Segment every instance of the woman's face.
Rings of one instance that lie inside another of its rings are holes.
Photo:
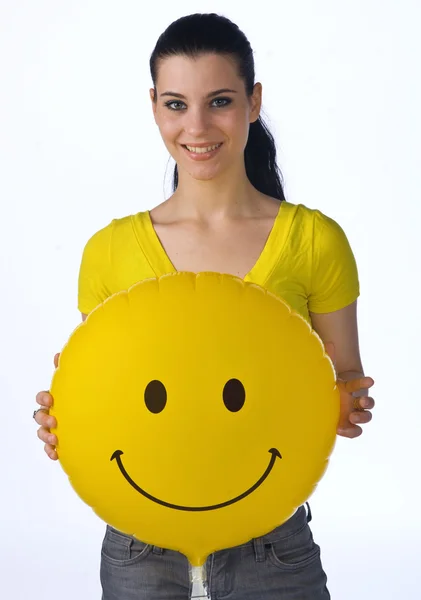
[[[256,83],[252,98],[247,96],[244,81],[238,76],[236,66],[232,59],[216,54],[207,54],[194,59],[183,56],[175,56],[159,60],[156,86],[157,96],[154,103],[154,89],[150,90],[155,119],[166,147],[178,165],[180,176],[184,170],[195,179],[206,180],[212,179],[233,166],[244,165],[244,150],[247,143],[250,123],[256,121],[259,115],[261,103],[261,85]]]

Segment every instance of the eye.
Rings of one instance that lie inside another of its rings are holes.
[[[234,412],[238,412],[243,407],[245,400],[246,393],[243,384],[237,379],[230,379],[225,385],[223,391],[223,400],[226,407],[229,411]]]
[[[224,107],[230,104],[231,104],[232,100],[229,98],[217,98],[212,101],[219,103],[215,106],[218,107]]]
[[[158,380],[154,380],[149,382],[145,389],[144,396],[146,406],[151,413],[157,414],[161,412],[165,408],[167,400],[167,394],[166,389],[163,383]]]
[[[171,101],[169,101],[165,102],[165,106],[170,110],[176,111],[180,110],[180,106],[185,104],[183,102],[175,100]],[[174,105],[178,105],[178,107],[174,107]]]
[[[170,110],[175,111],[180,111],[181,109],[185,109],[185,103],[181,101],[173,100],[168,101],[163,104]],[[212,101],[212,105],[217,108],[222,108],[232,103],[232,98],[216,98]]]

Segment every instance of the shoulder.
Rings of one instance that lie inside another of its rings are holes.
[[[89,259],[95,255],[103,253],[104,249],[109,246],[112,235],[113,228],[113,224],[112,222],[102,227],[90,236],[85,244],[83,252],[83,261],[85,262]]]
[[[313,221],[316,217],[324,215],[320,210],[312,208],[308,206],[301,203],[297,204],[290,202],[285,200],[281,202],[282,211],[290,213],[294,215],[294,217],[304,221]]]
[[[303,204],[293,204],[285,201],[283,209],[293,214],[294,225],[300,227],[304,233],[311,234],[320,240],[328,241],[332,241],[344,238],[344,231],[338,222],[317,208],[312,208]]]
[[[332,218],[327,215],[317,208],[312,208],[301,203],[299,204],[295,204],[285,201],[282,204],[282,211],[289,214],[295,226],[302,228],[303,232],[315,235],[326,233],[332,233],[333,235],[342,231],[342,229],[338,223]]]
[[[313,208],[301,203],[297,204],[292,203],[287,201],[283,201],[282,204],[284,209],[295,214],[296,218],[309,222],[314,222],[317,226],[321,226],[335,224],[336,222],[330,217],[317,208]]]
[[[144,211],[138,213],[112,219],[109,223],[95,232],[88,240],[86,244],[87,248],[102,247],[111,244],[111,241],[127,239],[127,235],[132,232],[136,222],[143,222],[148,212]]]

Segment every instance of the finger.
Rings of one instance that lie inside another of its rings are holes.
[[[355,404],[361,409],[373,409],[375,405],[375,402],[373,398],[366,396],[362,396],[358,398],[355,398]]]
[[[57,460],[58,458],[57,452],[56,451],[53,446],[49,445],[50,444],[45,444],[44,449],[48,456],[49,456],[51,460]]]
[[[39,410],[35,413],[34,418],[37,424],[47,427],[48,409],[42,409],[44,410]]]
[[[36,396],[36,402],[42,406],[47,408],[51,407],[53,403],[53,399],[51,395],[48,391],[40,391]]]
[[[60,355],[60,353],[57,353],[54,357],[54,364],[55,368],[58,368],[58,363]]]
[[[57,437],[53,434],[47,429],[46,429],[42,427],[38,429],[37,434],[38,438],[42,441],[47,444],[55,445],[57,442]]]
[[[345,428],[341,428],[337,430],[337,434],[343,437],[351,438],[355,438],[360,436],[363,432],[362,428],[356,425],[352,426],[354,427]]]
[[[372,420],[372,416],[371,412],[367,411],[364,411],[360,412],[355,412],[351,413],[349,417],[349,421],[354,424],[365,424],[371,421]]]
[[[344,382],[345,388],[348,393],[356,392],[362,389],[368,389],[374,385],[374,380],[370,377],[361,377],[363,378],[358,378]]]
[[[40,425],[45,428],[54,428],[57,426],[57,422],[55,418],[43,410],[36,413],[35,417],[35,421]]]

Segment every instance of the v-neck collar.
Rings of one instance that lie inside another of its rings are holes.
[[[287,209],[294,205],[291,205],[286,201],[282,201],[275,219],[262,250],[255,263],[244,278],[244,281],[254,282],[263,285],[272,272],[278,262],[281,253],[286,240],[288,229],[287,222],[290,220],[287,215],[292,213]],[[157,277],[177,271],[165,250],[155,230],[149,210],[134,215],[136,225],[140,228],[137,237],[138,242],[152,269]]]

